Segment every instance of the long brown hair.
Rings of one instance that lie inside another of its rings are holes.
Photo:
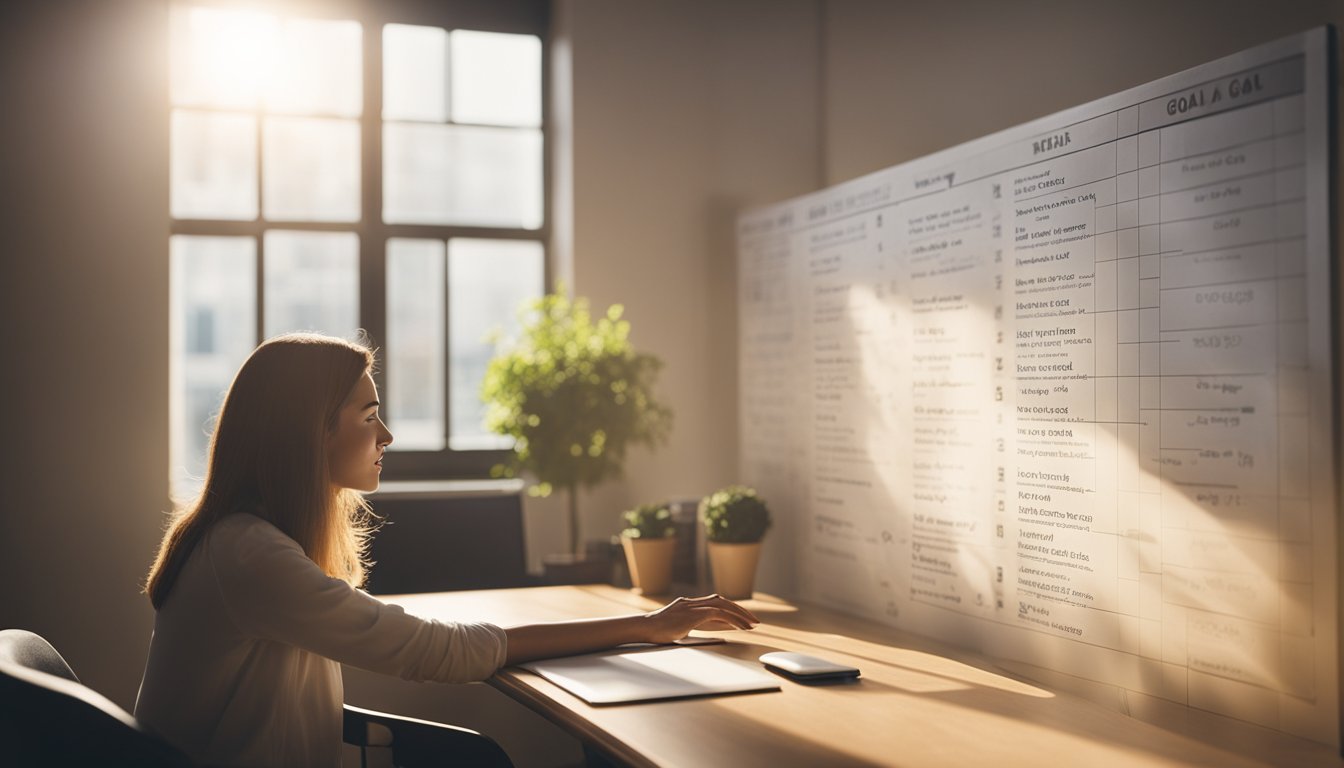
[[[367,542],[372,529],[368,504],[356,491],[335,488],[330,481],[326,445],[345,399],[362,376],[372,368],[375,354],[365,345],[327,336],[295,333],[275,337],[258,346],[238,372],[230,388],[211,437],[205,482],[200,495],[174,512],[144,588],[156,610],[163,605],[188,558],[213,525],[227,515],[243,511],[261,517],[295,540],[310,558],[329,575],[360,587],[367,573]]]

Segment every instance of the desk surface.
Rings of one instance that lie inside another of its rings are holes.
[[[783,650],[804,652],[860,667],[863,679],[846,685],[808,686],[781,679],[782,691],[595,708],[533,673],[514,666],[500,671],[490,683],[618,761],[638,766],[863,765],[945,766],[952,765],[1038,766],[1042,764],[1154,766],[1344,765],[1329,748],[1252,726],[1213,728],[1191,716],[1178,724],[1187,734],[1159,728],[1082,698],[1049,690],[995,669],[990,661],[931,640],[810,605],[796,605],[761,595],[745,603],[763,622],[756,630],[719,633],[729,642],[704,649],[753,662],[764,652]],[[651,609],[660,604],[622,589],[593,585],[393,596],[385,598],[416,614],[437,619],[490,621],[503,625],[622,614]]]

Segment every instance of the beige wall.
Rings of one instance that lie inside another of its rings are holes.
[[[1344,24],[1344,1],[1285,0],[1270,3],[1248,0],[1109,0],[1101,3],[1069,0],[955,0],[943,3],[878,0],[832,0],[825,5],[824,153],[828,186],[1132,87],[1268,41],[1327,23]]]
[[[557,95],[572,124],[561,138],[558,197],[570,196],[572,236],[564,232],[559,251],[572,254],[571,287],[601,309],[612,303],[624,303],[636,348],[656,354],[666,363],[659,388],[676,414],[670,443],[655,452],[639,449],[631,453],[624,482],[611,482],[584,496],[584,525],[590,539],[617,532],[621,508],[665,498],[696,498],[737,479],[735,216],[744,206],[765,204],[809,191],[821,185],[819,114],[819,4],[811,0],[719,2],[622,2],[618,0],[578,0],[558,3],[555,24],[561,50],[571,54],[572,92]],[[530,549],[534,556],[564,548],[557,507],[529,513]]]
[[[0,627],[20,626],[48,636],[86,682],[124,706],[134,703],[153,615],[139,587],[160,533],[167,497],[168,369],[166,0],[82,2],[6,4],[0,7],[0,213],[4,252],[0,259],[0,323],[7,347],[0,370],[0,441]]]

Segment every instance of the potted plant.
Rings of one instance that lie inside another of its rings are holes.
[[[721,489],[704,498],[700,505],[700,513],[706,535],[711,569],[715,592],[731,599],[751,598],[754,586],[754,577],[759,557],[761,541],[771,524],[771,517],[767,505],[752,488],[734,485]]]
[[[613,305],[594,322],[586,298],[569,299],[561,290],[529,302],[521,312],[521,337],[490,360],[482,385],[487,429],[514,438],[510,460],[491,469],[494,476],[515,476],[524,472],[535,479],[528,493],[547,497],[557,486],[568,491],[569,544],[574,562],[582,559],[583,547],[579,522],[577,490],[621,474],[628,447],[635,445],[655,447],[665,441],[671,425],[671,411],[656,400],[652,391],[662,362],[653,355],[635,352],[629,338],[630,326],[620,305]]]
[[[624,513],[623,519],[627,527],[621,532],[621,540],[635,590],[647,595],[667,593],[671,584],[673,558],[676,547],[675,528],[669,503],[641,505]]]

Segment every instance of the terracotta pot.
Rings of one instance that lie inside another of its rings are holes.
[[[731,599],[751,599],[754,589],[754,578],[762,542],[744,543],[724,543],[711,541],[707,544],[715,592],[724,597]]]
[[[635,591],[648,595],[666,593],[670,590],[673,558],[676,548],[677,539],[673,537],[655,539],[647,538],[633,538],[622,536],[621,539]]]

